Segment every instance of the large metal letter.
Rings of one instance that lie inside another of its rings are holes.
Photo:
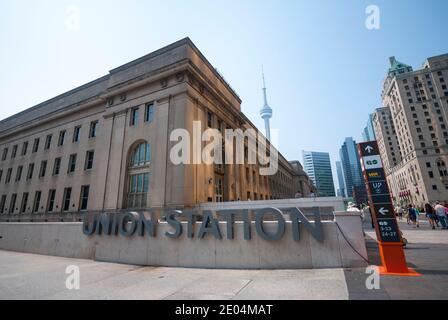
[[[235,210],[231,209],[227,209],[225,210],[218,210],[217,213],[221,215],[226,219],[226,223],[227,225],[226,227],[227,239],[231,239],[230,240],[234,239],[234,228],[235,214],[236,214]]]
[[[189,238],[193,238],[194,236],[194,225],[195,221],[194,219],[196,215],[197,214],[193,211],[185,211],[181,214],[187,218],[187,237]]]
[[[96,222],[95,216],[92,217],[92,222],[93,223],[89,224],[89,215],[87,212],[83,214],[83,233],[88,236],[92,236],[95,231],[97,223]]]
[[[244,240],[251,240],[251,220],[249,215],[249,211],[245,209],[246,210],[242,210],[242,214],[244,231]]]
[[[144,236],[144,233],[145,229],[150,237],[154,237],[155,235],[155,227],[157,223],[157,221],[152,219],[151,217],[147,217],[150,219],[147,219],[145,212],[140,212],[139,215],[138,225],[137,232],[139,236]]]
[[[324,240],[323,230],[320,215],[320,207],[314,207],[312,208],[314,216],[314,223],[310,222],[302,212],[296,207],[292,207],[287,210],[290,211],[290,217],[292,222],[292,226],[293,238],[296,242],[300,240],[300,223],[303,223],[304,228],[308,230],[315,239],[321,242]]]
[[[135,232],[136,231],[139,218],[139,215],[135,212],[129,212],[122,216],[120,227],[120,234],[123,236],[128,237],[132,236]],[[130,227],[128,229],[128,225],[129,223]]]
[[[256,220],[255,224],[257,233],[265,240],[272,241],[279,240],[283,237],[285,230],[285,220],[282,213],[279,209],[275,208],[265,208],[263,209],[255,210],[256,214]],[[266,213],[271,213],[276,217],[277,221],[277,233],[273,234],[266,233],[263,227],[263,218]]]
[[[174,233],[165,232],[165,235],[170,238],[174,239],[179,237],[182,233],[182,226],[180,222],[175,218],[183,213],[179,210],[174,210],[169,212],[166,216],[166,220],[168,224],[174,228]]]
[[[219,221],[214,218],[212,212],[208,211],[204,211],[203,216],[203,220],[199,232],[198,236],[200,239],[204,238],[206,232],[207,233],[212,233],[216,239],[222,239],[222,236],[219,227]],[[208,226],[210,223],[210,227]]]
[[[96,215],[96,217],[98,222],[97,223],[96,233],[99,235],[102,233],[104,233],[106,235],[110,235],[111,233],[112,222],[111,217],[109,213],[102,213],[98,215]]]

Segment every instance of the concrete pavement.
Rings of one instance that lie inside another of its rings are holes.
[[[342,269],[300,270],[227,270],[142,267],[38,255],[0,251],[0,299],[227,299],[304,299],[308,298],[321,299],[347,299],[347,290]],[[65,270],[68,265],[77,265],[80,269],[80,290],[68,290],[65,285],[66,277]],[[326,287],[325,292],[318,289]]]

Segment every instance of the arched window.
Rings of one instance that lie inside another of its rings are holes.
[[[138,144],[135,148],[131,157],[131,162],[130,166],[132,167],[136,167],[148,164],[150,161],[150,146],[147,142],[143,142],[143,143]]]
[[[150,160],[150,145],[146,142],[142,142],[137,145],[131,150],[128,171],[128,179],[127,202],[127,208],[138,209],[142,209],[147,207],[147,201],[149,189],[149,184],[150,170],[149,166]]]

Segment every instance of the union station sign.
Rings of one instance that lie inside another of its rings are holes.
[[[287,225],[291,225],[293,240],[300,241],[301,226],[306,230],[318,241],[323,241],[323,231],[319,213],[315,213],[313,222],[309,221],[303,213],[297,208],[293,207],[281,210],[273,207],[253,210],[252,216],[247,209],[241,210],[230,209],[211,211],[185,211],[175,210],[165,211],[163,215],[165,221],[161,222],[157,219],[152,219],[150,213],[146,212],[104,213],[85,213],[83,219],[83,233],[88,236],[99,235],[132,237],[136,235],[154,237],[158,236],[157,228],[160,223],[166,223],[172,228],[161,236],[173,239],[179,238],[185,232],[188,238],[195,238],[202,239],[208,234],[220,240],[225,236],[229,241],[235,239],[234,228],[235,223],[242,223],[244,232],[244,240],[251,240],[253,236],[253,225],[255,229],[255,234],[265,240],[270,241],[282,240]],[[266,215],[273,220],[269,223],[265,221]],[[242,217],[241,221],[236,221],[236,217]],[[288,215],[290,219],[290,223],[285,219]],[[256,218],[252,221],[251,216]]]

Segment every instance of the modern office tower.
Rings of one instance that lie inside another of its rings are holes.
[[[347,197],[353,197],[356,203],[360,204],[367,202],[367,194],[363,177],[362,172],[361,166],[356,143],[351,137],[345,138],[345,140],[339,151],[343,172],[345,184],[345,188]]]
[[[5,216],[39,215],[44,214],[76,214],[84,211],[159,208],[191,208],[205,202],[292,198],[299,192],[304,196],[309,195],[312,185],[300,166],[289,162],[278,153],[278,171],[272,176],[259,174],[260,163],[233,165],[194,163],[192,159],[177,163],[173,161],[170,152],[179,142],[170,140],[171,133],[176,129],[186,130],[193,141],[194,124],[200,123],[202,129],[257,129],[241,111],[241,99],[191,41],[186,38],[112,70],[104,76],[8,118],[0,122],[0,208]]]
[[[262,109],[260,110],[260,114],[263,120],[264,120],[265,128],[265,134],[266,138],[270,141],[270,118],[272,118],[272,110],[268,104],[267,100],[267,96],[266,89],[264,73],[263,72],[262,78],[263,76],[263,91],[264,105]]]
[[[338,196],[347,197],[346,190],[346,188],[343,174],[343,170],[342,165],[340,161],[336,161],[336,165],[338,182],[339,186],[338,191]]]
[[[367,123],[365,128],[364,128],[362,133],[363,141],[364,142],[376,140],[375,134],[373,126],[373,118],[374,114],[369,114],[368,122]]]
[[[448,54],[431,57],[425,61],[420,69],[414,71],[412,67],[398,61],[394,57],[390,58],[390,67],[387,75],[383,83],[382,100],[382,108],[376,110],[374,118],[374,128],[380,147],[380,152],[386,168],[387,177],[395,203],[404,205],[409,204],[421,205],[426,202],[443,201],[448,200],[448,127],[447,117],[448,107]]]
[[[335,189],[334,184],[329,153],[308,151],[303,151],[303,165],[305,171],[313,182],[317,189],[318,196],[325,197],[335,197]]]

